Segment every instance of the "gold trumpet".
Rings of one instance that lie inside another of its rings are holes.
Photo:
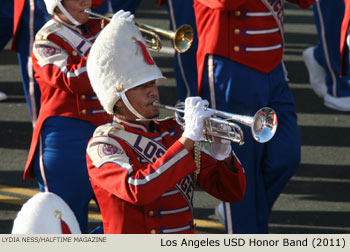
[[[171,31],[159,28],[149,25],[137,22],[134,23],[139,29],[140,31],[151,36],[151,39],[145,39],[146,44],[150,49],[158,51],[161,49],[161,40],[158,34],[163,36],[172,40],[174,48],[177,52],[182,53],[186,52],[191,46],[193,41],[193,29],[190,25],[186,24],[182,25],[175,31]],[[84,12],[97,17],[110,21],[111,17],[92,12],[90,9],[85,9]]]
[[[253,138],[260,143],[265,143],[272,139],[277,129],[278,122],[277,121],[277,116],[274,110],[268,107],[263,107],[257,111],[253,117],[242,115],[234,114],[217,110],[206,108],[209,111],[214,111],[213,116],[208,118],[205,122],[203,132],[204,130],[204,135],[205,141],[212,142],[214,141],[214,137],[218,137],[243,145],[244,143],[244,135],[241,127],[234,122],[237,122],[250,127]],[[184,113],[184,103],[180,103],[175,107],[160,104],[158,101],[154,101],[153,106],[158,106],[175,112],[175,120],[183,127],[185,126],[183,117],[180,116],[180,113]]]

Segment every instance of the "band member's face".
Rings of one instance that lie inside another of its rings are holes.
[[[89,18],[89,14],[84,12],[84,11],[86,8],[90,8],[92,3],[92,0],[64,0],[63,3],[64,8],[70,13],[73,18],[82,24],[86,23],[87,22]],[[62,14],[59,16],[65,21],[69,23],[71,22]]]
[[[158,89],[155,83],[155,80],[154,80],[144,84],[131,89],[126,92],[126,95],[129,101],[136,111],[144,117],[150,119],[159,116],[159,111],[160,111],[158,106],[153,106],[153,102],[156,100],[160,101],[159,100],[159,94]]]

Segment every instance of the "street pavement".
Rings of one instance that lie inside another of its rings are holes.
[[[329,109],[323,106],[323,101],[314,94],[308,82],[308,75],[301,56],[304,49],[317,43],[317,38],[312,9],[303,10],[287,3],[285,13],[285,32],[286,44],[284,58],[289,75],[291,89],[295,98],[297,114],[302,136],[302,156],[299,168],[278,199],[272,211],[269,224],[271,233],[350,233],[350,138],[347,133],[350,127],[350,114]],[[31,138],[32,128],[24,96],[16,53],[9,51],[9,44],[0,54],[0,90],[8,94],[8,99],[0,103],[0,233],[6,234],[11,232],[13,221],[24,202],[37,192],[37,185],[35,180],[22,181],[22,175],[27,156]],[[196,189],[194,201],[197,233],[224,233],[223,227],[217,220],[214,213],[214,209],[219,201],[200,190]],[[164,50],[152,53],[157,63],[168,80],[165,84],[159,87],[162,104],[174,105],[177,98],[174,78],[172,49],[170,41],[164,40]],[[165,7],[157,8],[154,0],[143,0],[136,14],[136,20],[162,28],[168,29],[168,15]],[[96,208],[92,203],[89,218],[89,226],[90,230],[97,226],[101,218]]]

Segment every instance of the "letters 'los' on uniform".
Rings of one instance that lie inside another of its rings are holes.
[[[193,157],[193,153],[189,153],[177,139],[181,136],[182,131],[177,123],[173,119],[157,121],[152,125],[157,131],[151,133],[142,123],[126,121],[115,116],[113,124],[108,124],[98,127],[88,145],[87,154],[88,171],[93,188],[100,205],[103,218],[104,233],[178,233],[182,234],[194,232],[192,199],[194,190],[193,172],[197,169]],[[197,185],[201,188],[220,200],[231,201],[242,200],[245,190],[245,175],[242,167],[236,158],[233,159],[236,172],[230,171],[223,161],[216,161],[208,153],[201,151],[201,170],[198,176]]]

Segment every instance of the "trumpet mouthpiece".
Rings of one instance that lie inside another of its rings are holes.
[[[84,9],[84,12],[96,17],[110,21],[111,21],[111,18],[107,16],[102,15],[91,11],[91,9],[87,8],[88,9]]]
[[[153,103],[154,108],[155,107],[159,107],[160,105],[159,101],[157,100],[156,99]]]

